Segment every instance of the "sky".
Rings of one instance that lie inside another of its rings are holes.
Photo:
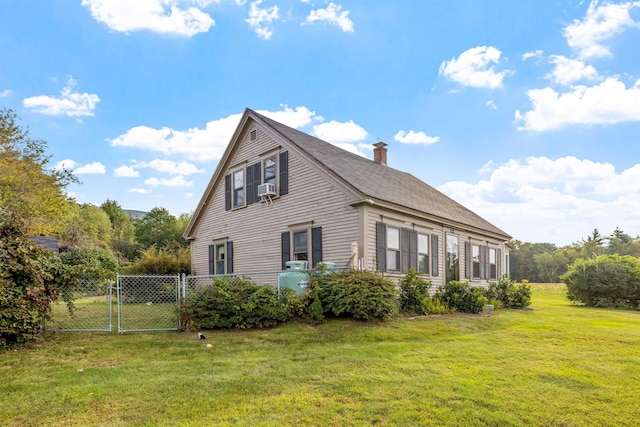
[[[71,168],[82,183],[66,189],[79,203],[101,204],[110,198],[126,209],[148,210],[160,206],[177,215],[194,211],[246,107],[353,152],[373,158],[372,143],[387,142],[389,166],[414,174],[523,242],[551,242],[561,247],[582,240],[596,228],[605,236],[617,227],[633,237],[640,233],[640,1],[507,0],[365,0],[0,0],[0,108],[14,109],[33,137],[46,141],[51,167]]]

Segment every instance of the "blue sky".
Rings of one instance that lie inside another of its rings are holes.
[[[412,173],[523,241],[569,244],[587,236],[595,228],[608,235],[616,226],[634,237],[640,232],[640,1],[452,0],[448,1],[310,0],[1,0],[0,5],[0,108],[14,108],[33,136],[47,141],[52,166],[64,165],[74,171],[83,183],[68,189],[78,202],[100,204],[109,197],[125,208],[147,210],[160,205],[176,215],[194,210],[246,106],[371,159],[373,142],[387,141],[389,166]]]

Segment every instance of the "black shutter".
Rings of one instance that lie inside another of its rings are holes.
[[[432,276],[437,277],[439,274],[439,262],[438,257],[439,259],[438,248],[438,242],[439,236],[435,234],[431,234],[431,254],[432,260],[431,258],[432,264]]]
[[[410,230],[406,228],[400,228],[400,244],[401,272],[406,273],[409,269],[409,234]]]
[[[376,222],[376,267],[378,271],[382,272],[386,272],[386,250],[387,246],[386,239],[386,224],[380,222]]]
[[[253,165],[253,184],[252,182],[253,190],[253,202],[260,202],[260,197],[258,194],[258,187],[262,182],[261,167],[261,163],[259,162]]]
[[[502,276],[501,274],[502,254],[501,249],[497,249],[496,252],[496,279],[500,280]]]
[[[321,262],[323,257],[322,250],[322,227],[315,227],[310,231],[312,231],[311,235],[312,241],[311,240],[312,250],[311,263],[310,268],[315,268],[316,265]]]
[[[471,244],[468,240],[465,243],[465,278],[467,279],[471,279],[472,277],[472,261]]]
[[[288,194],[288,153],[289,152],[285,151],[280,153],[279,158],[279,173],[280,177],[279,188],[279,194],[282,195]]]
[[[215,245],[209,245],[208,249],[209,249],[208,253],[209,271],[209,275],[214,275],[215,273]]]
[[[414,230],[410,230],[409,235],[409,268],[413,268],[413,269],[417,270],[418,244],[418,233]]]
[[[248,205],[254,203],[254,194],[258,190],[253,187],[253,166],[246,167],[246,179],[245,183],[246,193],[246,204]]]
[[[231,200],[231,176],[230,174],[225,176],[225,210],[231,210],[231,205],[232,207]]]
[[[290,232],[283,232],[281,236],[281,246],[282,266],[282,270],[286,270],[286,262],[290,261]]]
[[[226,251],[227,251],[226,255],[227,259],[227,269],[226,273],[229,274],[233,273],[233,243],[232,241],[228,241],[226,247]]]

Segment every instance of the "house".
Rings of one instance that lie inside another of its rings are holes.
[[[376,269],[396,280],[412,267],[418,270],[436,286],[453,279],[470,280],[473,284],[484,285],[499,278],[508,271],[509,250],[506,243],[511,237],[499,228],[412,175],[387,166],[387,144],[380,142],[375,145],[373,161],[357,155],[247,109],[244,113],[184,233],[191,246],[192,270],[197,275],[241,273],[281,270],[289,260],[306,260],[311,268],[321,261],[365,269]]]

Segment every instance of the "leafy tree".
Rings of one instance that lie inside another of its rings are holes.
[[[22,219],[17,216],[0,215],[0,286],[0,347],[10,346],[34,339],[51,315],[51,304],[61,296],[71,305],[71,293],[68,285],[71,279],[67,274],[67,270],[56,254],[32,242],[26,235],[26,225]]]
[[[61,219],[69,201],[63,191],[69,184],[79,182],[69,170],[48,168],[50,157],[45,155],[46,142],[31,138],[28,129],[23,129],[18,123],[19,118],[13,110],[0,109],[0,215],[22,218],[28,234],[51,235],[61,230]]]
[[[135,235],[137,240],[143,247],[147,248],[153,245],[159,248],[165,246],[171,242],[177,242],[181,243],[182,239],[181,237],[182,231],[178,231],[178,222],[175,216],[169,213],[165,208],[155,207],[139,221],[135,225]]]
[[[541,254],[534,255],[534,259],[538,272],[538,276],[544,278],[546,283],[557,283],[559,280],[559,275],[566,271],[567,259],[563,250],[559,249],[553,252],[545,252]]]
[[[128,274],[151,274],[155,275],[176,274],[190,274],[191,262],[190,252],[189,248],[180,247],[180,246],[158,248],[154,245],[141,252],[141,256],[131,264],[122,269],[123,273]]]
[[[130,218],[121,207],[118,202],[107,199],[100,207],[109,217],[111,225],[111,245],[114,251],[118,252],[123,257],[132,260],[135,255],[136,246],[134,242],[134,227]]]
[[[547,252],[554,252],[557,248],[555,244],[551,243],[536,243],[522,242],[518,240],[512,240],[509,245],[513,248],[510,254],[510,277],[517,281],[527,280],[530,282],[541,282],[545,280],[541,275],[535,260],[535,256]]]
[[[109,248],[111,244],[111,224],[107,214],[101,209],[90,204],[85,204],[79,205],[74,203],[69,207],[65,222],[65,230],[60,234],[64,245],[70,248],[81,246],[96,246],[102,248]]]

